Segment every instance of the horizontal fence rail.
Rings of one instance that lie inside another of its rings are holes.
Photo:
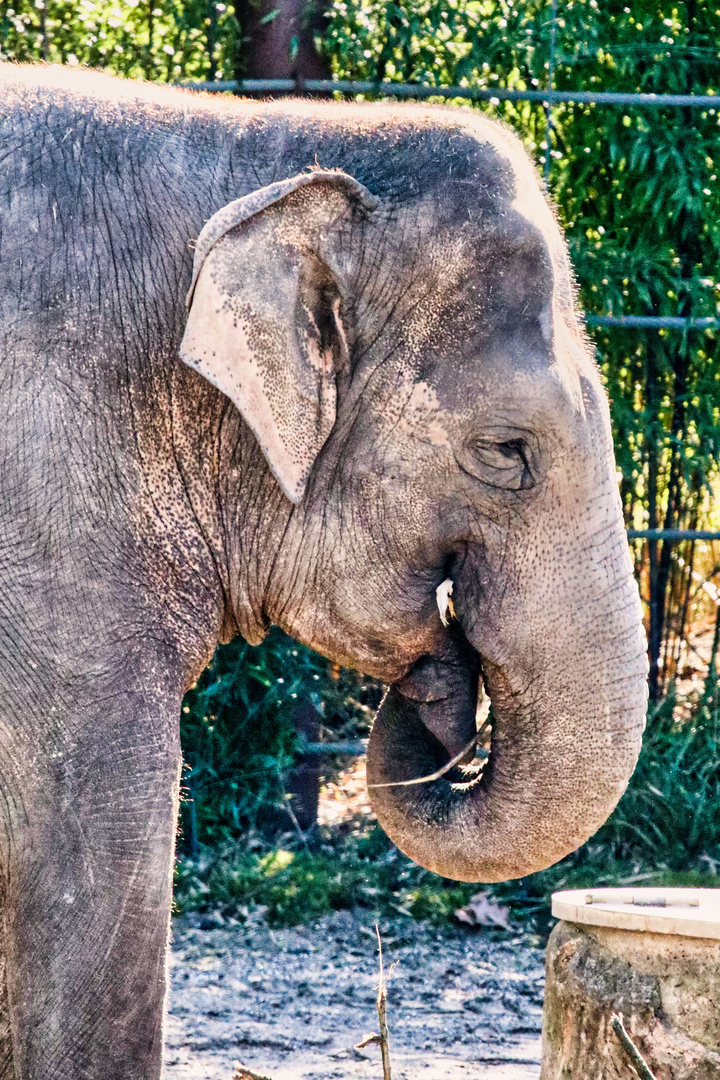
[[[720,540],[720,532],[709,530],[659,529],[627,530],[628,539],[642,539],[654,541],[660,541],[705,540],[716,541]]]
[[[586,314],[585,319],[586,325],[590,328],[615,327],[687,330],[695,329],[700,330],[720,328],[720,318],[710,317],[644,316],[635,315],[619,316],[594,315]]]
[[[300,753],[305,756],[313,756],[335,754],[341,754],[351,756],[361,756],[365,754],[367,747],[366,743],[360,740],[352,741],[326,742],[306,742],[301,744]]]
[[[382,94],[388,96],[416,98],[440,97],[492,102],[507,101],[527,101],[542,104],[567,103],[620,105],[654,107],[720,108],[720,95],[626,93],[618,92],[585,92],[579,91],[486,89],[470,87],[346,80],[246,79],[242,80],[182,82],[186,89],[210,92],[257,93],[323,93],[338,92],[350,94]]]

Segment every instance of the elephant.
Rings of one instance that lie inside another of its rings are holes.
[[[515,135],[476,111],[429,106],[294,100],[246,101],[121,80],[92,71],[0,64],[0,390],[2,405],[0,551],[0,858],[2,865],[0,1077],[38,1080],[156,1080],[160,1075],[174,848],[181,770],[179,720],[182,698],[221,643],[238,634],[257,645],[273,623],[327,657],[389,684],[368,747],[368,781],[377,818],[401,850],[446,878],[490,882],[527,874],[562,858],[598,829],[624,791],[637,759],[646,709],[646,664],[640,605],[624,533],[606,395],[582,328],[565,242],[533,166]],[[481,688],[492,701],[492,730],[487,760],[473,750]]]

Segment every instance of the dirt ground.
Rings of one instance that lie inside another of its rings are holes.
[[[198,915],[180,919],[175,924],[166,1054],[166,1080],[231,1080],[234,1058],[273,1080],[331,1080],[381,1080],[379,1048],[353,1049],[365,1034],[376,1030],[377,949],[371,920],[344,911],[309,926],[274,931],[263,925],[201,929]],[[394,1080],[535,1080],[539,1075],[543,952],[520,937],[487,930],[437,929],[407,919],[382,924],[386,966],[396,964],[389,983],[388,1013]]]

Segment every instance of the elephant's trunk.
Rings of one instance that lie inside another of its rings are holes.
[[[626,555],[608,559],[608,549],[591,553],[605,573],[580,575],[566,595],[556,598],[563,612],[544,641],[535,630],[538,605],[509,611],[509,624],[523,627],[516,637],[527,654],[520,663],[514,662],[507,631],[502,649],[492,648],[490,660],[483,646],[489,638],[482,630],[494,617],[478,609],[478,588],[475,592],[475,611],[462,604],[462,589],[458,589],[458,612],[465,634],[477,651],[457,646],[431,669],[434,677],[427,679],[428,664],[389,691],[376,719],[368,750],[367,773],[371,799],[381,825],[400,848],[420,864],[452,879],[489,882],[517,877],[545,868],[579,846],[600,827],[624,792],[638,755],[646,705],[646,666],[637,594]],[[429,775],[465,744],[475,725],[475,707],[480,659],[486,688],[492,701],[492,739],[489,759],[481,774],[466,778],[455,772],[429,782],[407,786],[396,783]],[[628,548],[620,526],[606,539],[612,549]],[[474,592],[466,578],[465,594]]]

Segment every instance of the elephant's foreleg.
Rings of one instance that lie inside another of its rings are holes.
[[[15,1074],[21,1080],[157,1080],[161,1074],[162,1029],[180,755],[177,728],[178,701],[160,723],[137,693],[105,696],[105,711],[91,718],[86,709],[36,740],[0,748],[3,760],[11,754],[15,776],[22,772],[21,791],[4,789],[5,803],[12,810],[4,856],[7,883],[4,910],[8,991]]]
[[[6,959],[5,955],[4,936],[0,929],[0,1080],[16,1080],[16,1074],[14,1069],[7,986]]]

